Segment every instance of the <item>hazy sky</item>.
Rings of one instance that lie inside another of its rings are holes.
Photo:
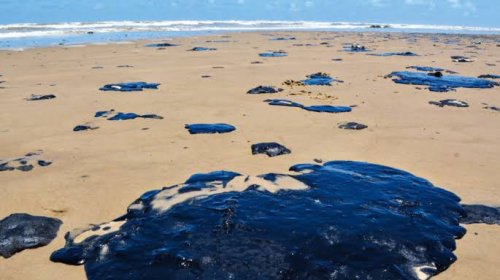
[[[253,20],[257,19],[278,20],[356,21],[367,22],[446,24],[457,25],[500,27],[500,0],[306,0],[302,1],[294,0],[0,0],[0,23],[41,22],[93,21],[114,20]]]

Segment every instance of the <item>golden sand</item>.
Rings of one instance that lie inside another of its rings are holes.
[[[85,280],[84,269],[49,262],[51,252],[64,246],[64,232],[111,220],[123,214],[129,204],[146,191],[182,182],[193,173],[227,170],[254,175],[271,172],[285,173],[292,164],[311,162],[315,159],[365,161],[394,167],[408,171],[460,196],[465,203],[500,204],[500,113],[484,109],[483,103],[500,107],[500,87],[489,89],[459,89],[455,92],[437,93],[417,89],[413,86],[396,84],[383,76],[411,65],[434,66],[456,71],[462,75],[499,74],[499,67],[485,64],[500,64],[500,49],[493,40],[499,37],[480,38],[458,37],[463,46],[431,41],[434,35],[424,36],[413,42],[405,35],[394,34],[388,38],[381,34],[294,32],[296,41],[271,41],[260,33],[230,34],[229,43],[204,42],[221,36],[181,38],[172,41],[182,45],[161,50],[144,47],[145,42],[79,47],[60,47],[33,49],[20,52],[0,51],[0,80],[5,80],[0,91],[0,155],[2,159],[13,158],[42,149],[44,159],[54,161],[49,167],[37,167],[31,172],[12,171],[0,173],[0,218],[17,212],[56,217],[64,222],[57,238],[48,246],[19,253],[9,259],[0,259],[0,276],[1,280],[26,279],[62,279]],[[500,226],[467,225],[468,234],[457,243],[458,262],[434,279],[496,279],[500,273]],[[285,98],[307,105],[357,105],[350,114],[325,114],[268,105],[262,101],[268,98]],[[292,88],[281,85],[287,79],[299,80],[315,72],[325,72],[346,82],[327,87]],[[185,123],[224,122],[237,126],[236,132],[220,135],[190,135],[184,128]],[[133,93],[99,92],[98,88],[105,84],[126,81],[160,82],[160,89]],[[381,52],[410,51],[418,53],[419,57],[379,57],[341,51],[342,43],[357,42]],[[164,116],[163,120],[140,119],[115,122],[94,118],[94,112],[109,109],[140,114],[152,113]],[[292,150],[292,154],[271,158],[251,155],[251,143],[277,141]],[[245,91],[259,85],[283,86],[284,91],[273,95],[247,95]],[[468,102],[469,108],[439,108],[428,101],[454,98]],[[370,127],[362,131],[349,131],[336,128],[344,121],[358,121]],[[282,58],[260,58],[257,53],[268,50],[286,50],[290,56]],[[57,99],[29,102],[24,99],[31,94],[54,93]],[[72,132],[73,126],[86,123],[100,127],[96,131]],[[465,55],[473,58],[474,63],[452,63],[450,55]],[[215,52],[186,52],[194,46],[216,47]],[[475,49],[465,47],[472,41],[485,41]],[[331,47],[319,45],[328,36]],[[135,67],[118,68],[126,63]],[[292,46],[301,43],[315,46]]]

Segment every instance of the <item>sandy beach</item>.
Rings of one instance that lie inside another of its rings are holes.
[[[30,49],[23,51],[0,51],[0,96],[0,158],[9,160],[41,149],[41,159],[53,162],[50,166],[36,168],[29,172],[0,172],[0,218],[16,212],[59,218],[63,223],[56,239],[46,247],[23,251],[8,259],[0,258],[0,276],[1,280],[40,279],[86,280],[84,268],[52,263],[49,259],[50,253],[64,246],[64,234],[73,229],[109,221],[125,213],[127,206],[146,191],[183,182],[193,173],[226,170],[253,175],[271,172],[287,173],[290,166],[300,163],[312,163],[314,159],[362,161],[390,166],[410,172],[456,194],[467,204],[500,205],[500,113],[483,107],[500,105],[500,87],[485,89],[459,89],[448,92],[430,92],[423,86],[397,84],[384,76],[412,65],[441,67],[469,77],[500,73],[500,36],[413,35],[409,34],[322,32],[256,32],[181,38],[167,41],[180,45],[163,49],[144,47],[149,43],[158,43],[162,40],[103,45],[69,46]],[[496,279],[500,273],[500,227],[496,225],[464,225],[468,232],[457,244],[456,254],[458,259],[450,268],[432,279]],[[323,114],[288,107],[270,106],[263,101],[269,98],[289,99],[306,105],[356,105],[349,114]],[[213,135],[190,135],[184,127],[186,123],[232,123],[237,129],[234,133]],[[292,87],[281,84],[287,80],[302,80],[307,75],[323,71],[344,82],[330,86]],[[110,110],[161,115],[163,120],[141,119],[114,122],[94,117],[95,111]],[[139,92],[105,92],[98,89],[106,84],[131,81],[160,83],[159,89]],[[291,149],[291,154],[270,158],[264,155],[251,155],[250,145],[259,142],[277,142]],[[410,51],[419,55],[382,57],[343,51],[344,43],[360,43],[376,53]],[[469,108],[437,107],[427,102],[451,98],[467,101]],[[282,87],[284,91],[271,95],[248,95],[246,91],[260,85]],[[368,125],[367,129],[356,131],[339,129],[337,125],[348,120]],[[285,50],[288,57],[264,58],[257,54],[271,50]],[[58,96],[51,100],[25,101],[31,94],[50,94]],[[455,63],[449,57],[454,55],[464,55],[473,59],[472,63]],[[84,124],[98,126],[96,130],[74,132],[73,127]],[[212,47],[217,51],[197,52],[185,51],[197,46]],[[297,39],[278,41],[269,38],[291,36]]]

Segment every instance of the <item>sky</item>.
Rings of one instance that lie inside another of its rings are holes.
[[[491,27],[500,27],[500,0],[305,0],[301,1],[295,0],[0,0],[1,13],[0,18],[0,24],[17,23],[26,23],[85,22],[119,20],[293,20],[330,21],[370,22],[385,23],[410,23]]]

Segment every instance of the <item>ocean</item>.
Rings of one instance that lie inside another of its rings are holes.
[[[28,48],[62,45],[97,44],[129,41],[143,39],[162,39],[186,36],[234,32],[257,31],[298,31],[302,30],[321,31],[351,31],[431,33],[466,34],[500,34],[500,28],[478,27],[446,25],[405,24],[383,23],[343,22],[313,21],[289,21],[249,20],[245,21],[229,20],[214,21],[206,20],[178,20],[174,21],[108,21],[86,22],[40,23],[17,23],[0,25],[0,49],[7,49],[20,50]]]

